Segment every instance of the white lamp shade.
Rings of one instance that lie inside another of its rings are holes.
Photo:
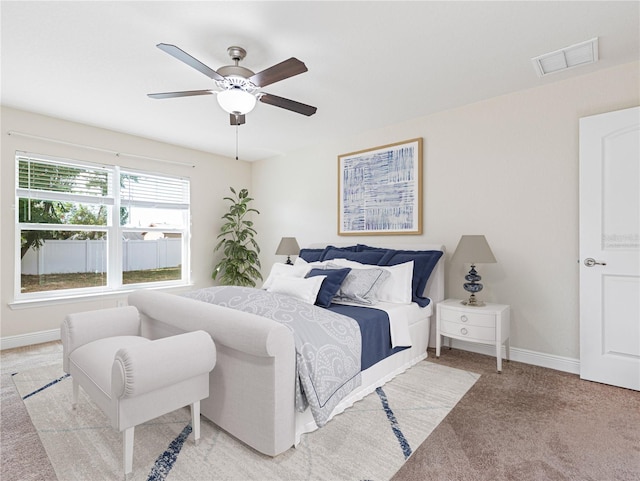
[[[238,114],[243,115],[251,111],[255,107],[256,101],[256,97],[253,95],[239,88],[233,88],[222,91],[217,94],[217,100],[222,109],[231,114]]]
[[[470,263],[474,265],[477,263],[497,263],[496,259],[492,252],[484,235],[463,235],[460,240],[453,256],[458,260],[466,263]]]

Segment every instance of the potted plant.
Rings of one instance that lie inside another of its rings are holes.
[[[249,207],[249,203],[253,200],[246,189],[241,189],[238,193],[234,188],[229,187],[235,197],[223,197],[231,203],[229,210],[222,218],[226,221],[221,227],[218,237],[220,240],[213,251],[215,252],[222,248],[224,256],[215,267],[212,275],[212,279],[218,279],[220,284],[255,287],[257,279],[263,280],[259,269],[261,265],[258,256],[260,249],[254,237],[257,233],[253,226],[253,222],[244,218],[250,213],[260,214],[256,209]]]

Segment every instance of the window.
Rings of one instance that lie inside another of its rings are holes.
[[[114,166],[104,166],[17,152],[16,159],[17,252],[16,299],[36,299],[115,291],[136,286],[180,285],[189,282],[189,179],[136,171]]]

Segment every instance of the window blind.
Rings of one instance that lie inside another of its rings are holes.
[[[72,202],[83,202],[113,205],[112,180],[112,173],[109,169],[98,166],[71,164],[58,160],[19,155],[17,165],[17,196],[24,198],[43,200],[54,200]]]
[[[176,177],[157,176],[146,173],[140,173],[122,170],[120,176],[120,194],[121,204],[125,205],[143,207],[153,207],[179,209],[188,209],[190,199],[189,184],[189,180]]]

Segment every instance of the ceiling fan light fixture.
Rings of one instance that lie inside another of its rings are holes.
[[[217,94],[217,101],[222,109],[231,114],[238,114],[243,115],[252,111],[256,103],[256,97],[250,93],[238,88],[232,88],[227,90],[222,91]]]
[[[260,91],[263,87],[308,71],[306,65],[295,57],[290,58],[257,73],[237,64],[245,57],[246,52],[243,48],[235,46],[229,47],[228,52],[235,64],[221,67],[216,71],[204,64],[175,45],[160,43],[157,47],[182,62],[200,72],[213,81],[218,90],[196,90],[147,94],[152,99],[162,99],[184,97],[199,95],[217,94],[218,103],[223,110],[230,114],[230,124],[237,126],[245,123],[245,115],[253,110],[257,101],[308,116],[315,114],[318,108],[285,98]]]

